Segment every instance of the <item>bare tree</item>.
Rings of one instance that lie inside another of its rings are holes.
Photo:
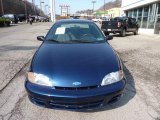
[[[114,0],[116,1],[112,1],[107,3],[98,9],[99,10],[104,10],[104,8],[105,6],[105,10],[117,7],[121,7],[122,0]]]
[[[10,14],[8,13],[13,14],[25,14],[24,3],[22,0],[3,0],[4,14]],[[42,10],[41,10],[31,3],[27,1],[26,0],[26,4],[27,8],[26,6],[27,10],[27,13],[33,15],[36,13],[38,16],[41,12],[43,16],[44,14]],[[1,9],[2,9],[0,4],[0,17],[2,14]],[[34,7],[32,6],[35,6],[35,12],[34,9],[33,10]]]

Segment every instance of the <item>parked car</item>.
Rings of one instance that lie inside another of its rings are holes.
[[[32,60],[31,66],[25,83],[25,87],[28,93],[29,98],[31,102],[37,105],[49,108],[65,109],[74,110],[90,109],[102,107],[108,104],[116,101],[120,98],[122,94],[126,84],[126,80],[124,75],[123,68],[121,61],[117,54],[107,42],[114,37],[110,36],[105,37],[100,29],[94,22],[86,20],[74,20],[61,20],[55,23],[49,31],[46,37],[42,36],[38,36],[37,39],[44,42],[42,44],[34,56]]]
[[[111,18],[109,17],[102,17],[102,21],[110,21]]]
[[[33,15],[31,16],[34,22],[38,22],[39,21],[39,17],[37,15]]]
[[[49,22],[49,18],[47,17],[38,16],[39,23],[40,22]]]
[[[45,17],[45,22],[49,22],[49,17]]]
[[[17,24],[19,20],[17,16],[18,15],[12,14],[6,14],[1,17],[11,20],[10,21],[12,22],[10,23],[14,23]]]
[[[100,22],[98,23],[102,22],[102,18],[100,17],[96,18],[93,18],[92,21],[96,22]]]
[[[6,26],[10,26],[10,20],[5,18],[0,17],[0,27]]]
[[[118,33],[122,36],[124,37],[126,34],[126,32],[133,32],[135,36],[136,35],[138,34],[138,24],[134,18],[126,17],[117,17],[115,18],[110,21],[102,21],[102,26],[101,28],[107,36],[108,35],[111,33]]]
[[[18,20],[21,22],[26,21],[26,17],[25,14],[18,14],[17,17],[18,15]]]
[[[90,17],[85,18],[88,20],[92,20],[92,18]]]

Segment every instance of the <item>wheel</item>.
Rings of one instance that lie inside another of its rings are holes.
[[[138,35],[138,29],[136,29],[134,33],[134,35]]]
[[[123,29],[120,34],[123,38],[124,37],[126,36],[126,31],[127,30]]]
[[[105,34],[107,37],[110,33],[109,32],[105,32]]]
[[[18,20],[15,20],[15,24],[18,24]]]

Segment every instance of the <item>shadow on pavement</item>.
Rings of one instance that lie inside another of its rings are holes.
[[[84,111],[90,113],[94,112],[98,112],[110,110],[118,108],[125,105],[126,104],[132,99],[133,99],[136,94],[135,84],[134,79],[132,75],[125,65],[123,65],[124,72],[127,80],[126,88],[125,88],[122,98],[118,101],[112,104],[110,104],[103,108],[88,111]]]
[[[31,50],[38,49],[38,46],[19,46],[7,45],[3,45],[5,46],[0,46],[0,52],[14,51],[28,50]]]
[[[11,24],[10,27],[14,26],[18,26],[20,24]]]
[[[138,36],[133,34],[134,33],[126,33],[126,36],[124,38],[130,36]],[[110,34],[114,37],[119,37],[123,38],[124,37],[122,37],[118,34]],[[138,33],[138,35],[139,35],[139,34]]]

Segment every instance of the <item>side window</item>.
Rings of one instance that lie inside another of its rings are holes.
[[[131,22],[134,23],[133,19],[131,19]]]
[[[122,20],[125,22],[127,22],[127,19]]]
[[[132,22],[131,18],[128,18],[128,23],[131,24]]]
[[[132,23],[136,23],[136,19],[134,17],[132,20]]]

